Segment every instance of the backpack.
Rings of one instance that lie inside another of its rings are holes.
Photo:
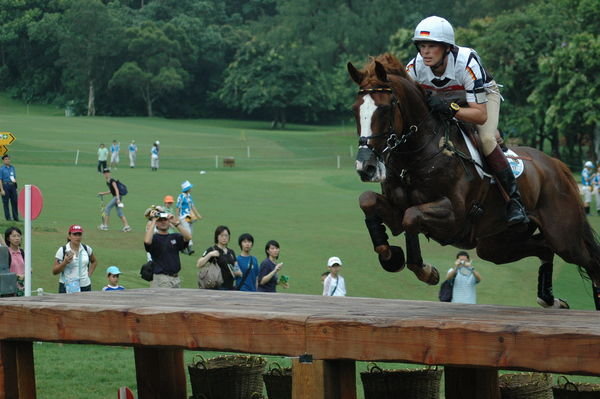
[[[128,192],[127,186],[123,183],[118,180],[115,180],[116,184],[119,191],[119,195],[121,196],[125,196]]]
[[[438,297],[440,301],[445,302],[450,302],[452,301],[453,291],[453,287],[454,279],[450,279],[452,280],[446,280],[441,284]]]
[[[88,256],[89,259],[89,247],[86,245],[82,243],[81,244],[81,245]],[[62,248],[63,250],[63,257],[62,261],[65,258],[67,249],[65,244]]]

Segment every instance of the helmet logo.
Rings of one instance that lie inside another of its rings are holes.
[[[422,36],[430,36],[430,32],[428,31],[420,31],[419,35]]]

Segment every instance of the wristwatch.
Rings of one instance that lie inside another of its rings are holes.
[[[451,104],[450,102],[450,107],[453,112],[454,116],[460,110],[460,106],[457,103],[453,102]]]

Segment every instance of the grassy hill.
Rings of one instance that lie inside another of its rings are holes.
[[[267,123],[218,120],[171,120],[147,118],[64,117],[64,111],[52,107],[26,106],[0,96],[0,127],[17,136],[9,151],[16,169],[20,185],[33,184],[42,189],[45,209],[35,222],[32,240],[33,290],[40,287],[49,292],[57,292],[57,276],[51,275],[51,265],[57,249],[65,243],[68,225],[77,223],[85,227],[84,242],[93,247],[100,264],[92,278],[94,291],[106,284],[104,272],[109,265],[118,265],[123,272],[121,283],[128,288],[149,286],[138,275],[140,265],[146,261],[143,247],[144,211],[149,205],[161,203],[164,194],[177,195],[182,181],[189,180],[194,184],[193,197],[204,219],[194,226],[195,257],[182,256],[182,285],[187,288],[196,288],[196,260],[203,250],[211,245],[215,226],[225,224],[232,230],[232,248],[238,252],[237,236],[248,231],[256,238],[254,255],[264,260],[264,244],[272,238],[280,242],[284,273],[290,277],[290,292],[321,295],[320,274],[325,271],[328,256],[341,256],[349,296],[436,300],[438,288],[424,285],[409,271],[391,274],[382,270],[372,249],[357,199],[362,191],[379,189],[377,185],[361,183],[354,170],[356,143],[353,126],[313,126],[293,125],[285,130],[271,130]],[[98,362],[88,368],[88,363],[97,353],[82,347],[44,344],[36,347],[40,398],[56,398],[65,377],[57,381],[49,363],[60,353],[73,363],[73,373],[79,369],[101,369],[112,360],[126,364],[124,374],[104,382],[105,376],[87,392],[78,387],[79,397],[100,398],[112,395],[118,385],[135,385],[131,350],[101,348]],[[498,266],[479,260],[472,250],[473,262],[484,278],[478,288],[478,303],[535,307],[538,259],[529,258],[513,264]],[[113,211],[109,231],[99,231],[101,201],[95,194],[106,189],[103,176],[96,171],[96,151],[100,142],[109,145],[113,138],[121,142],[121,163],[113,175],[129,186],[124,211],[133,229],[130,233],[119,232],[121,225]],[[555,293],[577,309],[593,309],[590,285],[583,283],[574,266],[555,259]],[[458,250],[421,239],[425,261],[432,263],[445,275]],[[161,141],[161,167],[157,173],[149,169],[150,147],[155,140]],[[128,167],[126,146],[135,139],[139,147],[138,165],[134,170]],[[235,168],[223,168],[222,159],[235,156]],[[600,217],[592,216],[590,220],[597,230]],[[391,239],[404,247],[403,237]],[[2,232],[9,224],[3,221],[0,225]]]

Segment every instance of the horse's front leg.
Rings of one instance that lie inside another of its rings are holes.
[[[375,252],[379,254],[379,261],[381,265],[386,271],[393,272],[397,272],[403,269],[405,265],[404,252],[400,247],[390,245],[388,241],[385,225],[390,226],[394,234],[399,234],[401,226],[401,210],[395,210],[391,203],[385,196],[368,190],[360,195],[359,204],[365,215],[365,223],[372,241]]]

